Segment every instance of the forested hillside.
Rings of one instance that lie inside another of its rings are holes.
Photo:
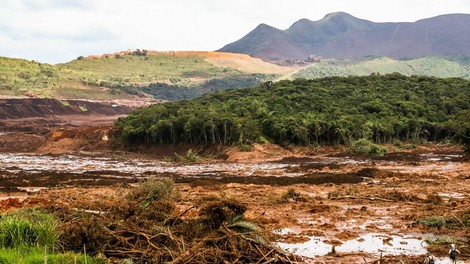
[[[360,139],[372,140],[378,143],[389,143],[399,141],[410,141],[454,139],[465,140],[470,134],[468,117],[470,113],[470,81],[456,78],[443,79],[431,77],[408,77],[398,74],[364,76],[362,77],[331,77],[311,80],[299,79],[274,83],[266,83],[258,87],[240,90],[233,90],[208,94],[193,100],[160,104],[141,109],[120,120],[115,123],[123,138],[129,142],[150,143],[169,143],[224,144],[262,142],[267,141],[283,145],[349,144]]]

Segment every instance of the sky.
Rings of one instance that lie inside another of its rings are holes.
[[[141,49],[165,51],[174,50],[216,50],[243,37],[258,25],[264,23],[280,29],[286,29],[299,19],[306,18],[314,21],[322,19],[326,14],[339,11],[346,12],[356,17],[376,22],[411,22],[443,14],[462,13],[470,14],[470,0],[94,0],[93,0],[0,0],[0,56],[29,59],[47,63],[60,63],[72,60],[80,56],[97,55],[131,49]]]

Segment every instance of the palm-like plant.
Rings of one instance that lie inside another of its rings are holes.
[[[259,243],[264,244],[268,244],[269,242],[263,235],[260,230],[259,226],[252,222],[244,220],[243,214],[235,214],[237,215],[232,215],[227,218],[226,223],[222,226],[229,230],[241,234],[246,238],[250,238]]]

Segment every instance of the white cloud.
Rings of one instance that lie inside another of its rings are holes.
[[[470,13],[470,1],[466,0],[380,0],[292,0],[286,1],[256,0],[83,0],[0,0],[0,56],[20,57],[53,63],[68,61],[80,55],[107,53],[125,49],[186,50],[215,50],[242,37],[262,22],[284,30],[300,18],[307,18],[311,20],[318,20],[328,13],[339,11],[347,12],[357,17],[377,22],[394,21],[411,21],[449,13]]]

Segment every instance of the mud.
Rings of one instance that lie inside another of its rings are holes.
[[[317,155],[303,158],[285,157],[277,160],[240,162],[215,161],[192,164],[176,163],[139,157],[118,155],[107,153],[84,153],[49,155],[10,153],[2,155],[0,166],[0,182],[2,197],[0,207],[6,210],[13,208],[62,203],[91,210],[101,210],[100,204],[111,202],[113,196],[130,188],[141,179],[149,177],[169,177],[175,180],[185,197],[178,206],[184,210],[203,197],[222,193],[226,196],[236,197],[248,206],[247,217],[273,231],[288,228],[297,229],[296,233],[278,234],[276,240],[281,246],[313,259],[313,263],[341,263],[365,259],[371,261],[378,258],[381,253],[391,259],[397,256],[422,256],[428,251],[444,259],[447,245],[427,247],[423,240],[428,238],[451,237],[459,241],[467,241],[468,228],[459,227],[458,221],[452,228],[431,228],[416,223],[418,219],[433,216],[454,216],[460,219],[462,213],[470,210],[470,183],[468,178],[469,162],[462,161],[463,152],[453,151],[442,152],[394,154],[387,158],[380,159],[347,157],[332,157],[328,155]],[[290,189],[294,189],[301,199],[281,199]],[[367,251],[361,247],[365,243],[376,245]],[[329,254],[333,246],[337,249],[334,255]],[[403,156],[409,157],[413,162],[403,161]],[[313,243],[321,248],[313,247]]]

